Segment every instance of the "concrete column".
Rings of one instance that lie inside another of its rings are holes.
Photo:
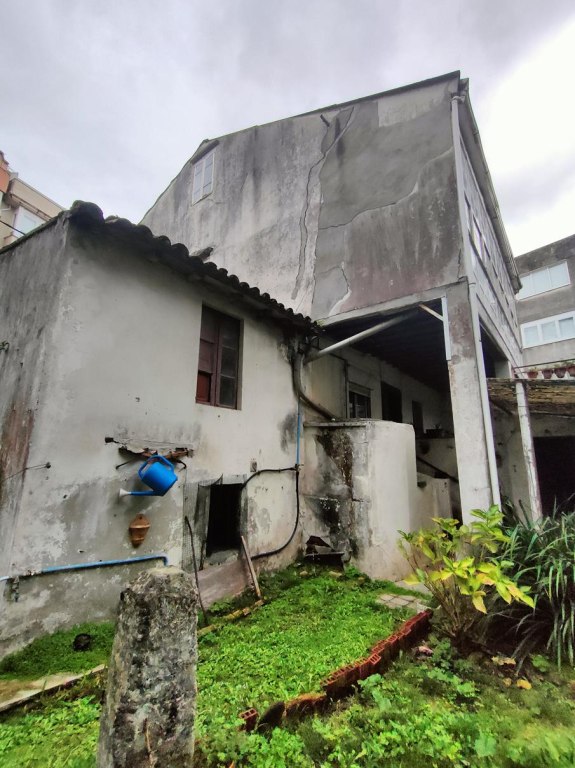
[[[520,427],[523,452],[527,478],[531,517],[533,521],[538,520],[542,515],[542,509],[536,462],[526,389],[527,383],[518,379],[516,382],[516,391],[518,415]]]
[[[153,568],[143,573],[122,593],[117,627],[111,657],[106,698],[101,717],[98,768],[148,768],[152,767],[190,768],[193,756],[196,691],[195,674],[197,655],[197,634],[196,629],[197,595],[192,576],[177,568]]]
[[[449,334],[451,345],[451,358],[448,362],[452,408],[462,513],[464,522],[470,521],[470,511],[475,508],[487,509],[493,502],[488,455],[487,440],[492,438],[486,432],[482,403],[481,381],[477,363],[475,333],[467,283],[463,282],[448,291],[447,297]]]

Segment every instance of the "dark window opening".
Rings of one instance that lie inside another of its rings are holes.
[[[543,514],[548,515],[569,512],[575,508],[575,436],[563,436],[561,437],[538,437],[534,438],[534,445],[541,499]]]
[[[417,401],[413,400],[412,403],[412,422],[415,434],[418,436],[423,436],[424,430],[423,408],[421,403]]]
[[[196,398],[197,402],[237,409],[238,372],[239,365],[240,321],[203,306],[202,313]]]
[[[485,372],[487,378],[508,378],[509,374],[509,368],[506,358],[498,346],[489,335],[485,329],[481,326],[481,342]]]
[[[363,393],[350,389],[349,391],[348,406],[349,418],[353,419],[358,418],[371,418],[371,398],[369,393]]]
[[[206,556],[209,558],[217,553],[230,553],[239,549],[240,545],[240,502],[242,486],[238,484],[221,485],[217,484],[210,487],[210,495],[208,529],[206,543]]]
[[[402,398],[401,391],[397,388],[384,382],[381,383],[382,407],[382,419],[386,421],[391,421],[399,423],[403,423],[402,406]]]

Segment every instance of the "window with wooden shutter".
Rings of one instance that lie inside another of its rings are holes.
[[[202,313],[196,398],[197,402],[237,409],[240,331],[240,321],[206,307],[202,307]]]

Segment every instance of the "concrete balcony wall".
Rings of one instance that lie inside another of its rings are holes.
[[[399,579],[408,574],[409,568],[398,548],[398,530],[410,531],[429,524],[431,516],[448,512],[449,497],[447,482],[426,478],[426,488],[418,488],[417,481],[414,432],[411,425],[371,420],[356,420],[337,422],[309,422],[304,427],[305,463],[302,476],[303,524],[305,535],[319,535],[338,550],[343,551],[352,563],[373,578]]]

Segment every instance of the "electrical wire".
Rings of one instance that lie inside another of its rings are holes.
[[[203,604],[199,583],[197,563],[195,551],[193,531],[187,514],[184,519],[189,531],[191,544],[192,560],[194,571],[199,602],[206,626],[209,624],[209,618],[206,610]]]
[[[295,472],[296,511],[296,517],[293,529],[287,541],[281,546],[272,550],[251,556],[251,559],[254,560],[275,555],[286,549],[292,541],[297,531],[299,525],[300,515],[299,484],[299,475],[300,469],[298,464],[294,465],[295,466],[276,469],[265,469],[259,470],[251,475],[241,486],[242,491],[252,479],[257,476],[264,473],[279,473],[289,471]]]
[[[45,462],[47,463],[42,464],[24,467],[23,469],[4,478],[4,480],[7,480],[20,474],[21,474],[30,469],[44,468],[48,469],[52,466],[50,462]]]

